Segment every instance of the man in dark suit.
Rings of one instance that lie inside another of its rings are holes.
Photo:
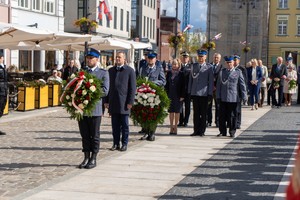
[[[213,68],[214,76],[214,81],[213,98],[215,106],[215,121],[216,127],[219,127],[219,103],[216,98],[216,88],[217,80],[219,73],[223,66],[222,65],[220,62],[221,60],[221,54],[219,53],[215,53],[213,57],[213,61],[211,64]],[[211,101],[208,103],[207,120],[207,125],[208,127],[212,125],[212,107],[213,101]]]
[[[235,68],[240,70],[242,73],[244,80],[246,84],[246,91],[248,91],[247,82],[248,84],[248,77],[246,68],[244,66],[240,65],[240,56],[238,55],[234,55],[233,58],[233,64]],[[237,107],[236,128],[239,129],[240,129],[242,121],[242,100],[241,93],[237,94],[239,95],[240,99],[237,103]]]
[[[70,60],[69,65],[64,69],[63,76],[63,80],[67,80],[69,76],[70,76],[74,73],[78,72],[78,69],[75,65],[75,60]]]
[[[191,66],[189,62],[189,54],[186,52],[182,52],[181,55],[182,56],[181,71],[183,72],[184,76],[184,91],[185,89],[183,104],[183,109],[181,110],[179,122],[178,126],[182,126],[187,127],[189,120],[190,113],[191,107],[191,100],[190,96],[187,91],[188,90],[188,86],[191,69]]]
[[[237,105],[240,101],[240,97],[245,101],[247,101],[247,95],[246,84],[243,77],[242,72],[238,69],[234,67],[233,60],[233,56],[228,57],[224,57],[227,65],[227,67],[222,69],[219,74],[217,82],[216,95],[220,103],[219,129],[220,133],[216,136],[227,136],[227,126],[229,127],[229,131],[230,137],[235,137],[236,130],[237,110]]]
[[[113,139],[113,145],[111,149],[112,151],[116,150],[125,151],[127,150],[128,139],[129,133],[129,118],[130,110],[134,102],[136,90],[136,78],[134,70],[124,63],[126,58],[124,52],[118,52],[116,55],[116,66],[109,69],[110,88],[108,97],[104,106],[108,109],[111,116],[112,129]],[[121,131],[122,133],[122,146],[120,149],[120,143]]]
[[[297,69],[297,82],[298,86],[297,95],[297,104],[300,104],[300,66],[298,66]]]
[[[164,87],[166,83],[166,79],[165,76],[164,71],[161,64],[158,63],[156,59],[157,55],[157,54],[153,52],[149,52],[148,56],[147,54],[148,60],[148,61],[147,65],[142,67],[140,71],[140,76],[143,77],[147,77],[149,81],[151,81],[155,84],[159,86]],[[144,136],[140,139],[143,140],[145,140],[146,139],[150,141],[154,141],[155,139],[155,132],[151,132],[147,133],[147,131]],[[145,130],[140,131],[141,132]]]
[[[280,108],[282,103],[283,95],[283,89],[284,81],[287,75],[287,70],[286,65],[283,64],[283,59],[282,57],[278,57],[277,60],[277,64],[274,64],[272,67],[270,75],[270,79],[272,79],[271,87],[272,91],[272,107],[278,106],[276,107],[279,108]],[[278,91],[278,100],[276,100],[276,91]],[[278,88],[277,86],[278,83]]]
[[[193,101],[193,115],[194,133],[190,136],[204,136],[206,129],[206,121],[208,106],[208,102],[212,100],[214,77],[213,70],[212,66],[208,63],[206,63],[207,51],[205,50],[197,50],[198,58],[198,62],[193,64],[191,70],[188,88],[188,93],[190,94]]]
[[[4,56],[1,52],[0,55],[0,119],[3,115],[3,113],[7,102],[8,88],[7,72],[5,68],[4,61]],[[0,130],[0,135],[5,135],[5,133],[1,131]]]
[[[93,112],[91,117],[84,115],[82,120],[78,121],[80,132],[82,139],[82,144],[83,148],[82,150],[84,153],[84,158],[83,162],[79,166],[79,168],[83,168],[90,169],[96,167],[96,158],[99,151],[100,141],[100,132],[101,116],[103,115],[102,104],[102,97],[97,104]],[[109,90],[109,75],[107,71],[100,68],[96,65],[99,62],[100,52],[95,49],[89,48],[86,56],[87,60],[87,64],[89,68],[88,72],[94,75],[99,79],[102,80],[102,89],[106,97]]]

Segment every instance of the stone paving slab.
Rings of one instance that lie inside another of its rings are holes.
[[[190,137],[189,135],[192,131],[192,127],[184,128],[179,129],[179,136],[170,136],[163,133],[169,133],[166,121],[166,125],[159,127],[157,140],[154,142],[143,142],[131,148],[129,148],[127,152],[115,154],[100,161],[97,167],[91,170],[81,170],[79,174],[58,182],[49,186],[36,191],[37,193],[30,195],[24,198],[29,200],[37,199],[41,200],[45,199],[81,199],[81,197],[89,199],[157,199],[199,166],[221,149],[233,140],[229,137],[223,138],[216,137],[219,130],[213,127],[208,128],[205,137]],[[257,111],[250,111],[249,108],[245,108],[243,113],[244,117],[242,129],[238,131],[238,135],[252,124],[270,109],[266,107]]]

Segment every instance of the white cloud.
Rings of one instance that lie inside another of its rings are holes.
[[[206,27],[207,1],[208,0],[190,0],[190,24],[191,24],[196,28],[200,28],[204,31]],[[167,13],[167,16],[176,16],[176,8],[175,10],[176,5],[176,1],[174,0],[161,0],[161,11],[166,9]],[[183,12],[183,0],[179,0],[178,7],[178,17],[182,22]]]

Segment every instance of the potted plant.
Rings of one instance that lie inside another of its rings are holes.
[[[246,47],[243,47],[242,51],[245,53],[249,52],[251,49],[249,46],[244,46]]]
[[[175,47],[176,44],[177,46],[177,47],[181,48],[185,41],[185,40],[184,36],[180,33],[178,33],[177,36],[173,35],[170,35],[168,39],[168,42],[171,47]]]
[[[90,33],[93,28],[97,28],[98,26],[98,24],[96,20],[92,20],[88,18],[84,17],[83,16],[82,18],[75,20],[74,24],[76,27],[80,27],[80,31],[84,33]]]
[[[201,48],[203,49],[207,49],[208,50],[213,49],[213,51],[216,47],[216,46],[215,42],[211,41],[204,43],[203,44]]]

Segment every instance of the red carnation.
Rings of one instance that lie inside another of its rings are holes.
[[[80,71],[79,74],[79,76],[84,76],[84,71]]]
[[[90,88],[91,85],[90,82],[88,82],[85,84],[86,88]]]

